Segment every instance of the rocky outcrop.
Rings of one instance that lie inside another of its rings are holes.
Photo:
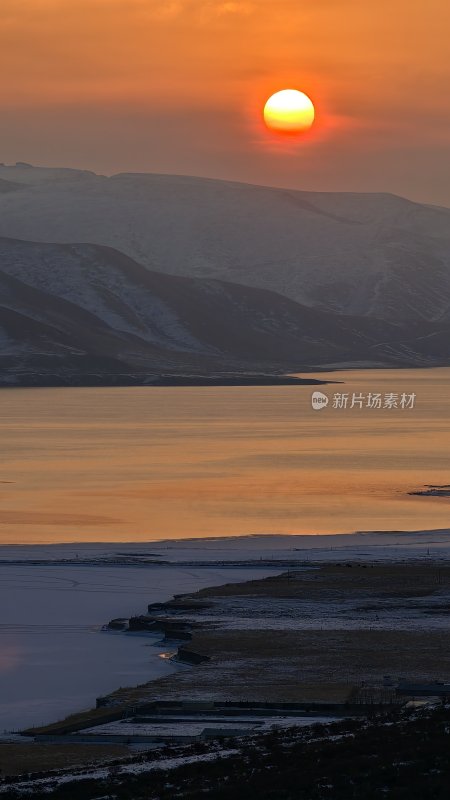
[[[190,650],[184,647],[179,647],[176,656],[176,660],[189,664],[196,665],[210,661],[210,657]]]

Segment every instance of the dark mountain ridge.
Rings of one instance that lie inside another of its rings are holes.
[[[301,372],[343,363],[401,366],[429,366],[450,364],[450,324],[413,320],[394,324],[384,320],[340,314],[307,307],[271,291],[213,279],[201,279],[164,274],[147,269],[129,257],[109,247],[87,244],[46,244],[0,238],[0,361],[2,385],[110,383],[152,383],[166,376],[232,374]]]

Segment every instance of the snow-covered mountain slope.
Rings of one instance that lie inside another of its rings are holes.
[[[114,249],[96,245],[34,243],[0,238],[0,383],[87,383],[94,375],[99,382],[115,382],[121,376],[134,376],[133,381],[146,382],[161,374],[209,375],[215,372],[301,371],[324,363],[355,362],[426,365],[450,363],[450,325],[416,322],[400,325],[365,317],[354,317],[311,309],[274,292],[215,280],[184,278],[151,271]]]
[[[109,178],[85,171],[17,166],[0,168],[0,235],[33,241],[86,242],[117,248],[148,268],[167,274],[222,280],[274,291],[306,305],[346,314],[370,316],[395,321],[410,319],[450,320],[450,209],[421,205],[389,194],[311,193],[189,177],[143,174],[121,174]]]

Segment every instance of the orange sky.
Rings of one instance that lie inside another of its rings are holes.
[[[319,190],[393,191],[418,199],[450,205],[450,125],[448,33],[450,26],[449,0],[298,0],[0,0],[0,160],[85,167],[108,173],[126,170],[186,173]],[[282,88],[297,88],[308,93],[316,103],[318,120],[315,130],[297,142],[268,133],[260,123],[260,111],[268,94]]]

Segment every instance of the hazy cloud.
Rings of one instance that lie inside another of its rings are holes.
[[[247,0],[167,0],[141,3],[141,0],[136,0],[138,8],[142,8],[143,12],[156,19],[167,20],[173,19],[184,14],[201,22],[210,21],[215,18],[228,17],[246,17],[252,14],[256,9],[256,4]]]
[[[153,11],[155,18],[162,19],[172,19],[178,16],[184,11],[185,5],[181,0],[167,0],[167,2],[156,3],[157,7]]]
[[[220,2],[216,4],[216,11],[218,15],[231,15],[235,14],[245,16],[252,14],[256,9],[255,4],[248,2],[238,2],[230,1],[228,2]]]

